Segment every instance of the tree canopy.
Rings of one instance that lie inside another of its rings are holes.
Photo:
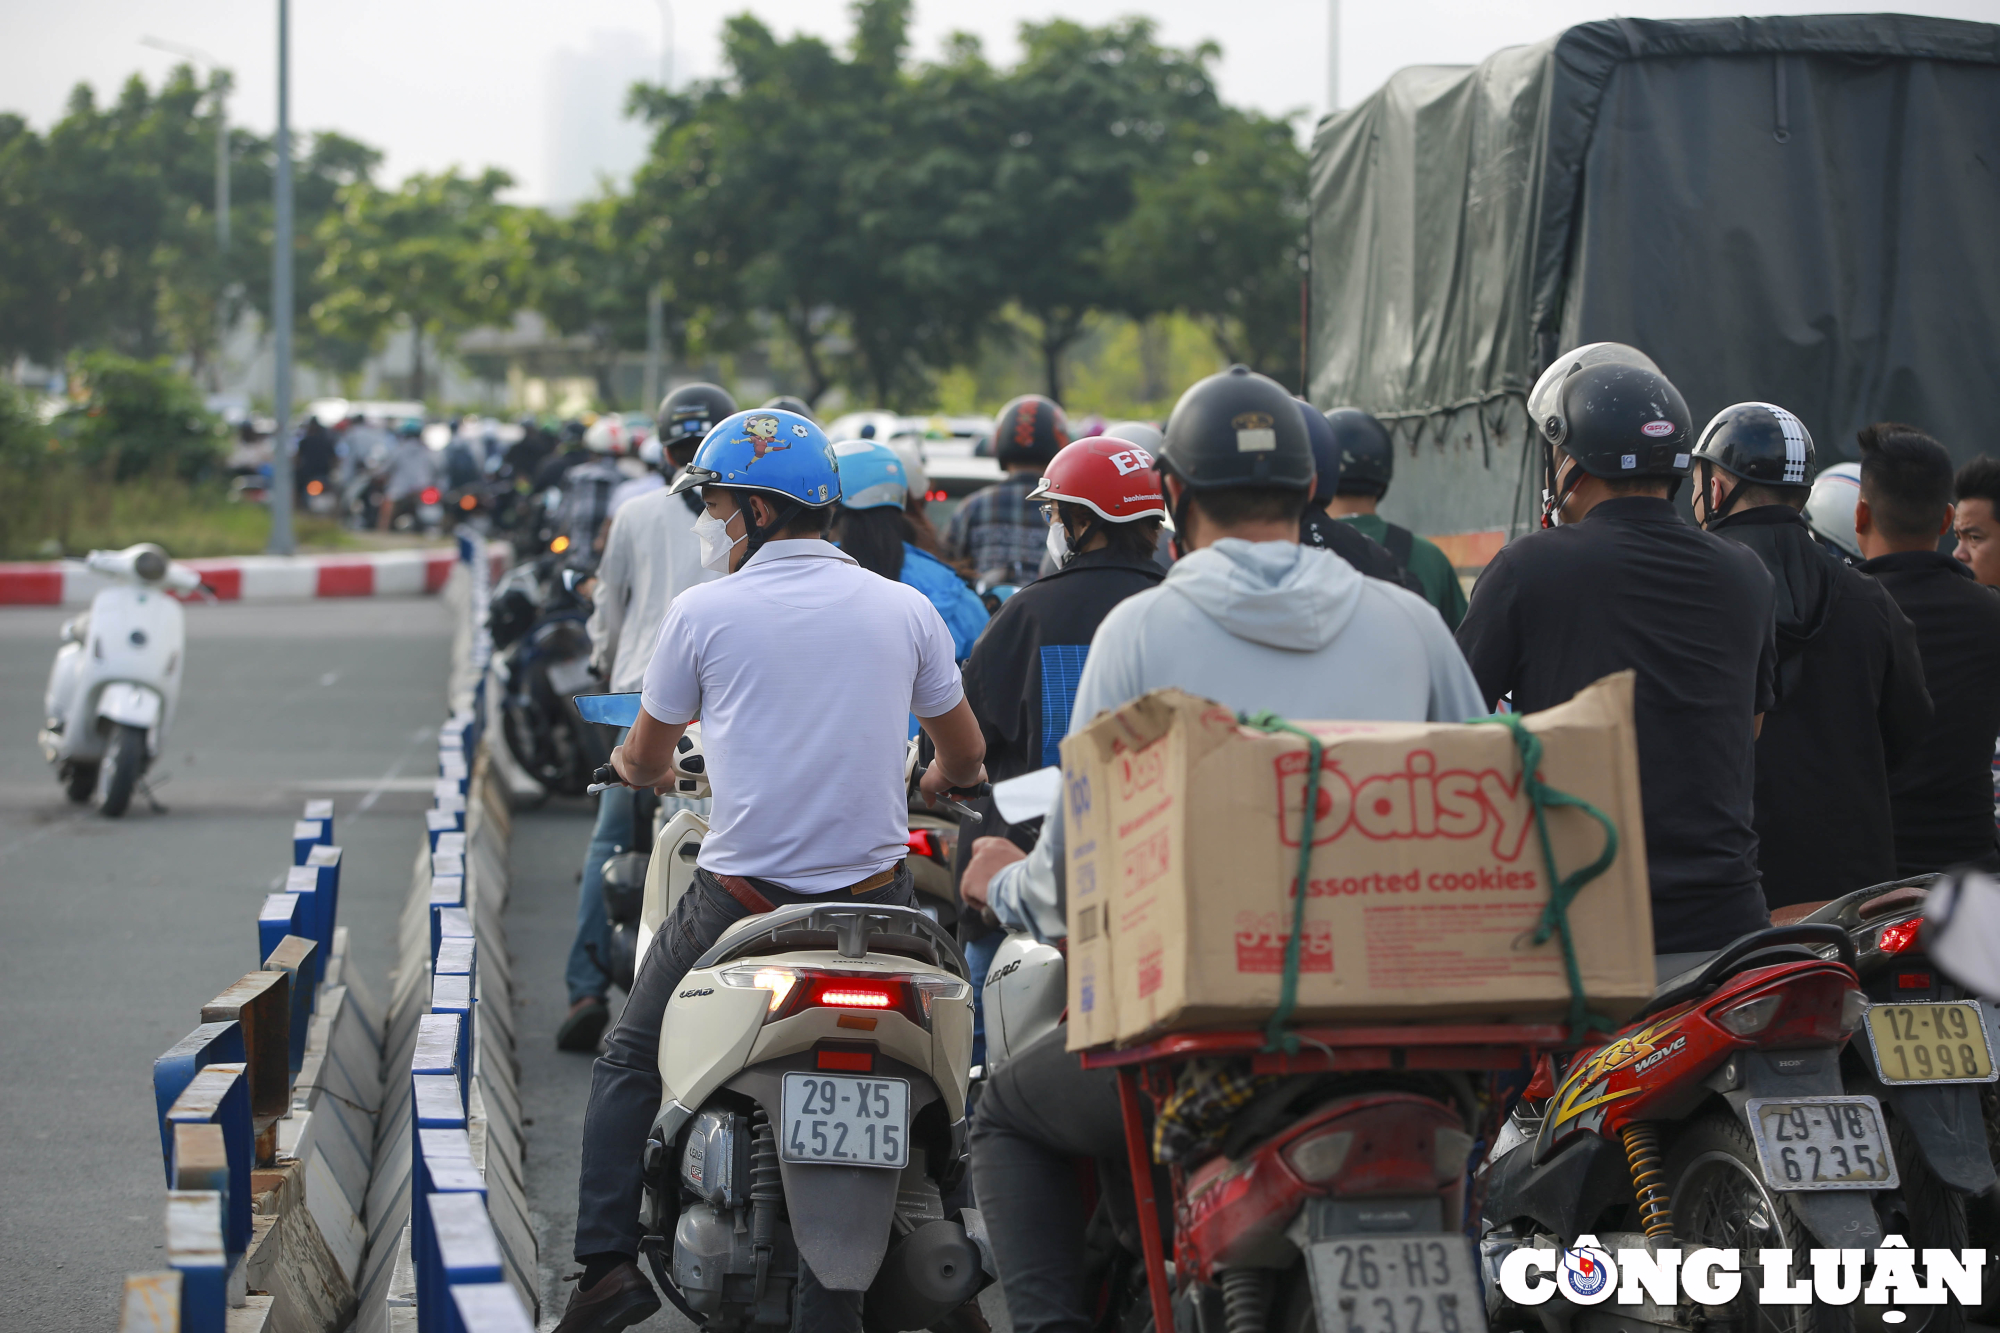
[[[1217,48],[1167,46],[1144,18],[1095,27],[1064,20],[1022,25],[1020,60],[1001,68],[963,34],[926,62],[909,57],[910,0],[855,0],[848,43],[777,34],[747,13],[724,24],[722,74],[675,92],[638,84],[629,109],[652,126],[651,150],[629,184],[562,212],[508,204],[504,172],[420,174],[393,188],[375,181],[379,153],[333,133],[308,135],[296,170],[302,358],[349,372],[398,328],[419,331],[415,393],[423,394],[425,340],[446,349],[459,334],[533,308],[565,335],[584,338],[606,402],[618,356],[644,345],[648,291],[662,294],[674,347],[712,354],[774,337],[791,349],[814,401],[837,385],[882,406],[920,406],[942,375],[1005,343],[1036,359],[1044,392],[1062,396],[1065,357],[1097,316],[1191,315],[1222,355],[1289,380],[1297,369],[1306,165],[1289,122],[1224,104],[1209,73]],[[79,86],[62,121],[40,135],[16,117],[0,116],[0,354],[54,362],[100,348],[143,359],[177,353],[198,371],[226,326],[269,300],[271,143],[235,130],[230,147],[235,236],[227,256],[216,252],[212,214],[215,102],[226,86],[181,67],[153,91],[135,76],[106,107]]]

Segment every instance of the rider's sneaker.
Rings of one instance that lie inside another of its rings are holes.
[[[602,997],[587,997],[574,1003],[557,1032],[556,1043],[560,1050],[595,1054],[609,1020],[609,1010]]]
[[[662,1303],[635,1263],[629,1261],[618,1265],[587,1290],[580,1282],[553,1333],[609,1333],[641,1323],[659,1311]]]

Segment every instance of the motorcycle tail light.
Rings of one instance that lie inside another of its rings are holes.
[[[421,504],[430,505],[436,505],[440,499],[441,493],[435,486],[423,489],[419,496]]]
[[[1464,1131],[1440,1128],[1435,1133],[1435,1167],[1440,1183],[1458,1179],[1466,1173],[1474,1144],[1474,1138]]]
[[[1851,972],[1832,965],[1821,965],[1799,972],[1783,973],[1752,994],[1733,997],[1707,1012],[1707,1017],[1730,1036],[1747,1039],[1760,1048],[1779,1048],[1842,1045],[1859,1023],[1862,1000],[1849,998],[1857,994]]]
[[[569,538],[565,535],[558,535],[550,543],[550,551],[557,554],[565,552],[570,546]]]
[[[1355,1138],[1353,1131],[1338,1130],[1308,1137],[1286,1149],[1287,1160],[1298,1177],[1309,1183],[1320,1183],[1339,1175]]]
[[[934,860],[943,860],[942,840],[931,830],[910,830],[907,839],[907,846],[910,851]]]
[[[800,978],[796,970],[774,967],[742,966],[724,970],[718,975],[723,984],[732,988],[765,990],[770,993],[768,1012],[775,1013],[783,1006]]]
[[[1735,1035],[1749,1037],[1763,1031],[1775,1016],[1783,998],[1781,994],[1771,993],[1736,1004],[1714,1015],[1716,1023]]]
[[[825,1007],[883,1009],[891,1007],[894,1001],[889,987],[843,984],[823,984],[809,1002]]]
[[[478,502],[476,496],[469,494],[464,494],[459,501],[459,506],[462,510],[471,511],[477,508]]]
[[[1922,917],[1913,917],[1886,927],[1878,935],[1877,946],[1883,953],[1900,954],[1916,949],[1918,945]]]

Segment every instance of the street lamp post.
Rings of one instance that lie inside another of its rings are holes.
[[[218,253],[227,254],[230,240],[230,134],[227,113],[227,95],[232,82],[229,72],[216,57],[201,49],[148,36],[140,38],[140,44],[198,62],[210,71],[217,127],[216,139],[215,215]]]
[[[272,299],[275,429],[272,452],[271,523],[268,550],[274,554],[292,554],[295,548],[292,520],[292,461],[290,453],[290,418],[292,410],[293,240],[292,158],[289,125],[289,0],[277,0],[277,119],[276,123]]]
[[[1329,5],[1328,28],[1328,69],[1327,74],[1328,114],[1338,113],[1340,106],[1340,0],[1328,0]]]
[[[659,286],[657,280],[649,285],[647,293],[647,355],[644,380],[645,408],[650,411],[657,409],[663,389],[664,359],[664,319],[663,302]],[[669,0],[658,0],[663,19],[662,86],[664,91],[671,92],[674,58],[674,14]]]

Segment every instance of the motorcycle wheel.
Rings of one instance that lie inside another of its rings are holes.
[[[1966,1199],[1944,1185],[1934,1176],[1906,1122],[1885,1107],[1891,1147],[1898,1169],[1899,1187],[1874,1194],[1877,1214],[1884,1235],[1901,1235],[1919,1256],[1916,1272],[1929,1281],[1920,1254],[1931,1247],[1959,1252],[1969,1246]],[[1953,1304],[1913,1307],[1905,1309],[1906,1321],[1893,1327],[1895,1333],[1963,1333],[1967,1319],[1966,1308]],[[1889,1326],[1879,1324],[1879,1308],[1856,1307],[1856,1325],[1867,1333],[1888,1333]],[[1989,1293],[1995,1282],[1988,1276],[1983,1284]],[[1876,1316],[1871,1330],[1870,1315]]]
[[[82,805],[90,800],[97,786],[99,767],[98,763],[86,761],[70,761],[62,767],[59,775],[67,800]]]
[[[146,760],[147,732],[143,729],[123,724],[115,724],[99,767],[93,797],[96,808],[107,817],[121,817],[126,811]]]
[[[1693,1120],[1677,1138],[1666,1158],[1666,1176],[1672,1183],[1673,1235],[1686,1252],[1699,1247],[1734,1248],[1747,1256],[1765,1248],[1793,1250],[1792,1275],[1810,1274],[1810,1250],[1818,1243],[1783,1194],[1766,1183],[1748,1129],[1732,1114],[1710,1112]],[[1848,1308],[1812,1304],[1804,1306],[1760,1305],[1757,1298],[1762,1268],[1746,1264],[1738,1298],[1727,1307],[1701,1307],[1712,1327],[1718,1320],[1741,1333],[1846,1333],[1854,1326]]]

